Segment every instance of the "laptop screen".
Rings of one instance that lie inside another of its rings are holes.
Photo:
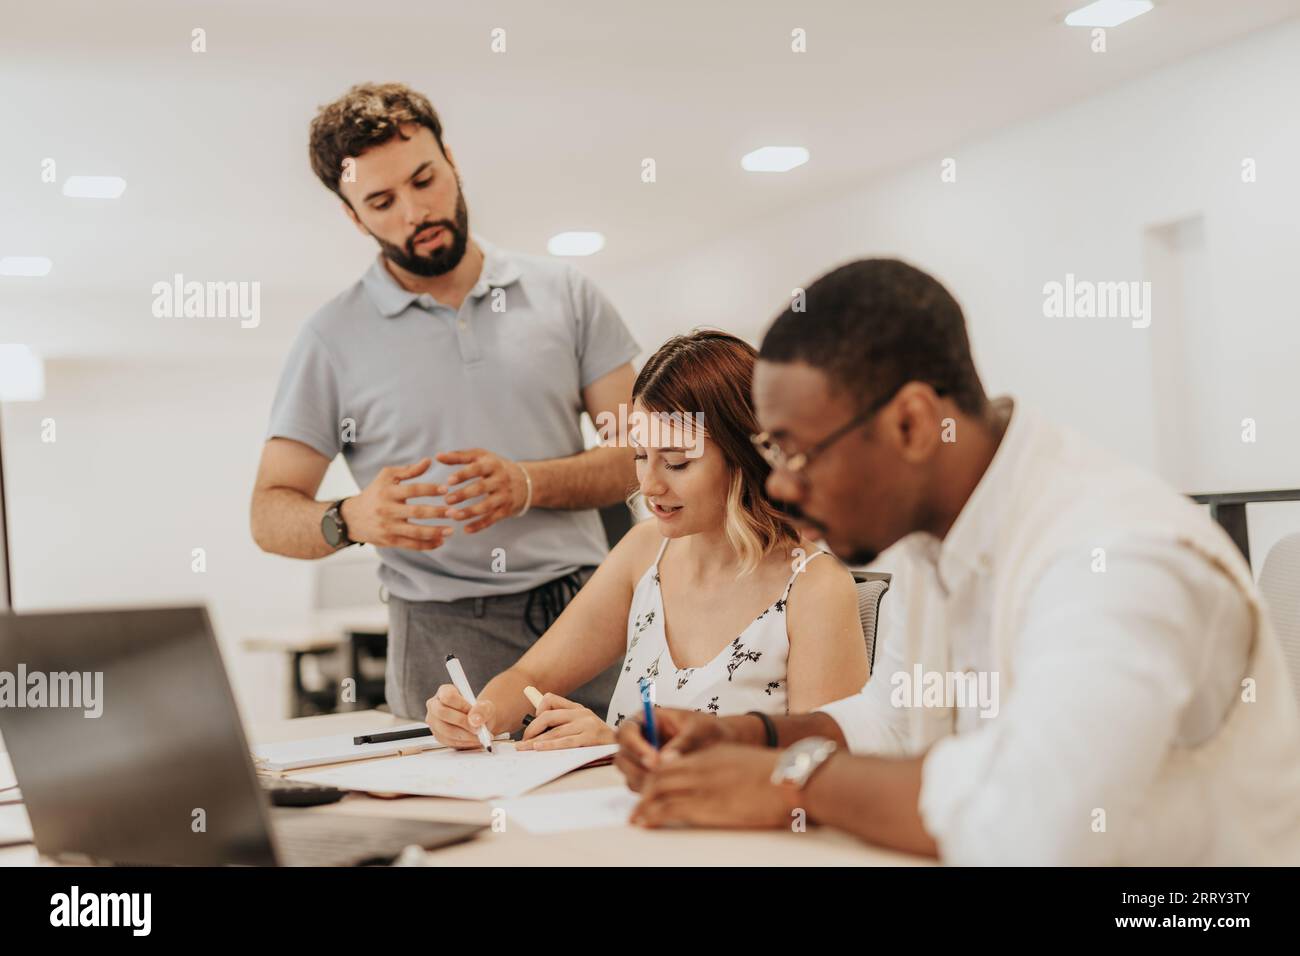
[[[0,726],[27,808],[37,848],[44,854],[156,865],[270,864],[274,861],[266,808],[256,780],[236,707],[205,610],[195,607],[23,614],[0,613],[0,679],[13,699],[0,709]]]

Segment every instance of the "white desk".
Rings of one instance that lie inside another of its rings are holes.
[[[787,831],[652,830],[632,826],[541,835],[508,825],[504,832],[486,831],[469,843],[434,851],[428,857],[430,864],[442,866],[563,865],[916,865],[930,862],[919,858],[872,848],[845,834],[816,826],[801,834]],[[353,793],[340,802],[311,810],[317,813],[354,813],[489,824],[492,816],[489,803],[441,798],[407,797],[386,800]],[[274,742],[333,733],[358,733],[404,722],[389,715],[371,711],[297,719],[256,728],[252,736],[259,742]],[[621,784],[622,775],[611,765],[577,771],[532,792],[541,793]]]
[[[519,826],[508,826],[504,832],[485,831],[473,841],[427,854],[430,866],[646,865],[816,865],[820,866],[927,865],[929,860],[870,847],[845,834],[816,826],[803,833],[784,831],[648,830],[633,826],[542,835],[532,835]],[[491,824],[491,811],[488,802],[418,797],[383,799],[353,793],[337,803],[300,811],[321,814],[343,813]],[[252,728],[249,737],[255,743],[270,743],[330,734],[366,732],[405,722],[375,710],[286,720]],[[622,782],[621,774],[611,766],[576,771],[533,792],[540,793],[609,786]],[[31,846],[0,850],[0,865],[32,865],[39,861]]]

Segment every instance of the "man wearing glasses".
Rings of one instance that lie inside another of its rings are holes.
[[[656,718],[663,750],[652,750],[632,721],[620,727],[618,765],[642,799],[632,819],[648,827],[675,824],[777,828],[805,819],[840,828],[871,842],[960,864],[1197,865],[1300,863],[1300,718],[1278,646],[1245,561],[1222,530],[1178,492],[1008,399],[988,400],[975,369],[960,307],[935,279],[896,260],[865,260],[842,266],[807,288],[807,312],[781,314],[764,339],[752,386],[762,433],[753,438],[772,466],[768,493],[788,503],[798,524],[850,564],[868,563],[890,545],[892,614],[874,674],[860,693],[809,714],[715,718],[665,709]]]

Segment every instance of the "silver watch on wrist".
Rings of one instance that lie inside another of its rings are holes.
[[[832,740],[822,737],[809,737],[797,742],[783,751],[780,755],[771,776],[771,783],[798,792],[803,789],[812,775],[837,749],[837,744]]]

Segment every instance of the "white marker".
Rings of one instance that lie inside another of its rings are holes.
[[[473,708],[476,703],[476,697],[470,687],[460,662],[454,655],[446,655],[445,664],[454,686]],[[493,753],[492,737],[487,727],[484,723],[478,730],[478,737],[483,746],[489,753]]]

